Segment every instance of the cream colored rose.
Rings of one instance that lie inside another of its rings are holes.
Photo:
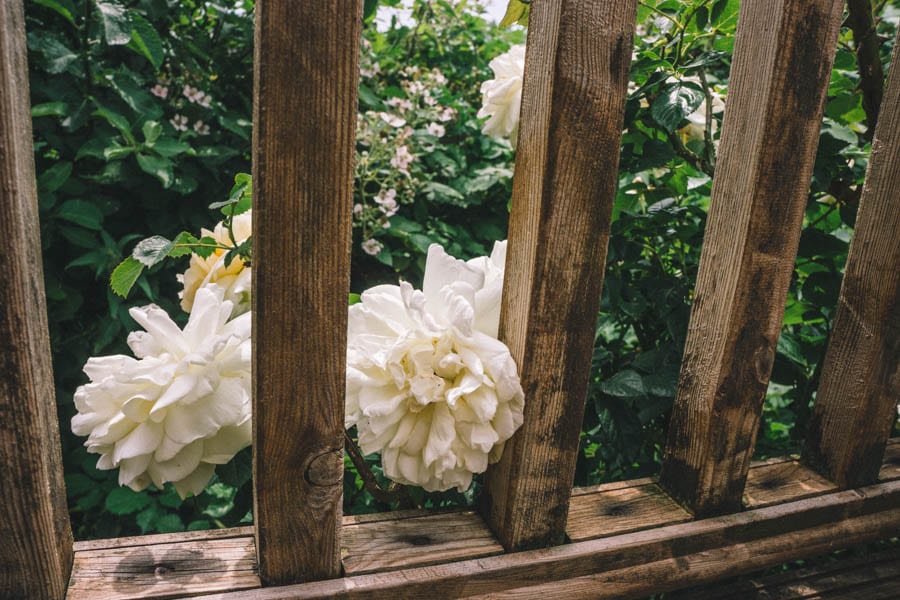
[[[154,305],[130,309],[130,314],[145,330],[129,334],[128,343],[136,358],[120,355],[90,358],[83,369],[91,382],[81,386],[75,392],[75,405],[78,411],[72,420],[72,430],[76,435],[88,436],[85,445],[90,453],[100,454],[97,469],[119,469],[119,483],[136,491],[144,490],[151,482],[159,488],[171,481],[181,497],[202,492],[214,473],[215,465],[227,463],[239,451],[251,444],[251,364],[250,312],[229,320],[233,308],[231,302],[223,300],[222,288],[212,285],[198,289],[188,323],[182,331],[165,311]]]
[[[225,250],[218,249],[205,259],[196,254],[191,254],[189,267],[183,275],[179,275],[178,280],[185,286],[179,294],[182,309],[187,312],[191,312],[197,290],[209,284],[216,284],[224,290],[224,299],[233,303],[236,316],[250,309],[251,270],[245,267],[244,261],[238,258],[225,267]],[[234,242],[240,244],[252,235],[252,209],[234,217],[233,224]],[[233,245],[226,228],[220,221],[212,231],[201,229],[201,237],[213,237],[220,245],[229,246]]]
[[[477,115],[480,118],[489,118],[482,127],[483,134],[495,137],[508,137],[514,146],[516,142],[520,115],[525,56],[525,45],[515,45],[507,52],[498,56],[489,63],[496,78],[484,82],[481,87],[482,99],[482,106]]]
[[[524,397],[515,364],[506,346],[495,338],[502,278],[502,243],[492,256],[465,263],[449,256],[436,244],[429,249],[423,291],[414,290],[409,284],[376,286],[362,294],[361,303],[351,306],[348,333],[348,377],[346,426],[357,426],[360,446],[365,453],[380,452],[385,475],[400,483],[418,485],[430,491],[469,488],[473,474],[481,472],[500,458],[504,444],[523,422]]]

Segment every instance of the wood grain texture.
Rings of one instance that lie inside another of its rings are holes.
[[[335,597],[377,599],[416,598],[457,598],[477,596],[495,597],[514,589],[524,598],[629,598],[709,581],[729,575],[757,570],[787,561],[895,535],[900,525],[900,482],[891,482],[759,509],[596,540],[439,565],[349,577],[343,579],[210,596],[224,600],[268,600]]]
[[[760,600],[799,600],[803,599],[830,600],[854,600],[858,599],[873,600],[895,600],[900,586],[900,548],[894,548],[857,558],[842,557],[839,561],[770,576],[759,576],[739,581],[729,581],[704,587],[680,591],[672,595],[671,600],[733,600],[737,598],[754,598]]]
[[[80,550],[76,552],[67,600],[129,600],[139,598],[181,598],[206,593],[260,587],[253,534],[227,538],[213,537],[205,539],[91,550]]]
[[[344,542],[343,561],[345,573],[349,575],[390,570],[404,567],[434,564],[503,553],[503,549],[493,537],[481,518],[472,511],[459,512],[368,522],[356,525],[345,525],[343,535]]]
[[[843,488],[865,485],[877,479],[886,441],[897,417],[897,406],[900,399],[900,68],[895,67],[900,59],[899,43],[894,49],[887,86],[869,161],[830,340],[806,439],[804,459]]]
[[[882,466],[879,475],[879,481],[889,481],[895,479],[900,479],[900,441],[896,438],[888,441]]]
[[[347,314],[350,260],[352,187],[362,0],[320,1],[261,0],[256,5],[253,154],[254,200],[253,312],[254,432],[254,515],[262,581],[271,584],[339,577]]]
[[[675,503],[655,482],[646,484],[606,490],[589,494],[573,494],[570,505],[567,529],[567,537],[574,542],[621,534],[688,521],[692,519],[691,515]]]
[[[45,300],[32,139],[23,3],[18,0],[0,2],[0,241],[0,272],[4,273],[0,289],[0,499],[0,597],[7,599],[63,598],[73,556],[72,537],[67,510]]]
[[[743,497],[743,503],[745,507],[757,508],[818,495],[836,490],[837,486],[811,469],[802,465],[796,460],[750,467]]]
[[[846,514],[833,506],[831,516],[810,517],[806,513],[821,510],[820,504],[812,501],[798,508],[786,505],[774,513],[751,512],[737,521],[717,521],[718,533],[701,543],[679,528],[657,538],[648,530],[685,520],[686,513],[648,508],[629,513],[608,510],[630,492],[644,498],[652,494],[645,489],[654,482],[645,478],[573,490],[573,514],[568,521],[570,538],[578,537],[576,531],[594,527],[593,537],[606,537],[594,550],[605,553],[584,571],[622,584],[637,575],[628,569],[640,566],[642,556],[656,551],[655,568],[663,571],[662,580],[688,585],[692,576],[706,581],[728,574],[730,543],[753,537],[753,519],[762,518],[764,524],[757,530],[761,539],[795,531],[818,522],[817,542],[821,545],[852,543],[840,537],[846,531],[860,536],[860,520],[851,526],[844,521],[857,513],[850,504]],[[259,587],[252,527],[78,542],[69,598],[144,597],[186,597],[242,587]],[[402,597],[402,580],[387,573],[427,565],[440,575],[448,562],[466,560],[478,571],[486,558],[502,551],[478,516],[469,511],[437,509],[408,511],[344,517],[344,559],[347,575],[360,575],[376,568],[382,597]],[[670,563],[697,565],[714,547],[716,571],[698,571],[693,565],[685,582]],[[753,464],[751,471],[778,471],[793,461],[773,459]],[[609,557],[630,550],[632,542],[645,549],[630,556],[634,563],[612,564]],[[772,492],[785,504],[797,497],[797,488],[778,485]],[[878,504],[881,491],[875,488],[842,496],[844,502],[853,495]],[[638,512],[647,531],[624,534],[623,521],[637,524]],[[873,523],[880,529],[881,508],[869,506],[875,512],[867,513],[869,536]],[[566,586],[535,575],[527,585]],[[786,529],[764,523],[775,514],[789,523]],[[594,586],[593,576],[583,575],[571,589],[580,590],[582,585]],[[795,545],[779,550],[780,538],[771,545],[775,552],[796,553]],[[444,597],[439,579],[428,597]],[[545,558],[555,556],[554,551],[568,552],[569,545],[538,555]],[[829,518],[838,523],[833,535],[828,537]],[[507,587],[515,589],[525,585],[510,579]],[[900,440],[894,439],[888,448],[900,449]],[[891,508],[896,507],[897,498],[887,497]],[[710,532],[705,525],[692,532]],[[686,559],[683,552],[702,555]],[[628,504],[639,507],[643,501],[636,500]],[[821,501],[831,506],[833,498]]]
[[[797,249],[843,5],[839,0],[773,0],[741,3],[721,144],[687,339],[661,475],[662,486],[697,514],[705,516],[739,510],[741,498],[755,443],[761,409],[770,376]]]
[[[526,401],[524,424],[507,445],[500,462],[488,469],[482,513],[506,549],[521,549],[562,543],[591,364],[591,353],[607,249],[636,12],[636,1],[535,0],[532,6],[526,62],[521,123],[516,160],[500,336],[509,346],[519,368]]]

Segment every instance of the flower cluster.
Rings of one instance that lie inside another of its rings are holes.
[[[145,331],[130,333],[128,343],[135,357],[120,355],[90,358],[84,368],[91,382],[80,386],[75,395],[76,414],[71,421],[74,433],[87,436],[86,446],[89,452],[101,455],[96,467],[100,469],[119,468],[119,483],[139,492],[152,483],[161,488],[165,482],[172,482],[179,495],[199,494],[210,480],[216,465],[226,463],[239,451],[251,443],[250,313],[229,320],[233,309],[232,302],[223,299],[223,289],[213,285],[197,289],[189,321],[182,331],[165,311],[153,305],[130,309],[130,315]]]
[[[396,482],[421,486],[431,492],[455,487],[461,492],[469,487],[473,474],[483,472],[489,463],[499,460],[504,444],[523,422],[524,398],[515,364],[507,347],[496,339],[506,242],[496,244],[492,255],[466,262],[449,257],[438,244],[429,248],[422,292],[407,284],[375,286],[361,295],[361,303],[351,306],[348,333],[348,377],[346,425],[357,427],[360,446],[365,453],[380,452],[385,475]]]
[[[449,96],[447,90],[448,81],[440,70],[406,67],[400,74],[399,86],[392,88],[392,93],[397,94],[386,99],[384,110],[363,111],[358,118],[357,144],[360,150],[356,167],[356,187],[353,214],[355,228],[359,231],[362,250],[372,256],[379,256],[384,246],[377,238],[391,227],[390,218],[400,210],[401,205],[411,203],[423,184],[421,157],[436,148],[437,142],[447,134],[447,124],[456,117],[456,109],[441,102]],[[361,68],[363,83],[376,89],[381,83],[373,79],[381,73],[381,66],[372,60],[370,45],[364,41]]]

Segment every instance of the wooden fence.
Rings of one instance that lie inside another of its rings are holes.
[[[533,0],[500,332],[519,366],[527,401],[524,425],[488,473],[480,511],[410,511],[342,518],[343,419],[352,183],[361,0],[257,0],[254,129],[254,527],[72,543],[65,503],[40,258],[22,1],[0,2],[0,270],[6,281],[0,288],[0,497],[0,595],[4,598],[161,598],[219,592],[221,598],[410,597],[639,597],[897,534],[900,529],[900,442],[888,440],[900,391],[900,71],[890,71],[827,357],[803,458],[750,463],[797,249],[843,4],[836,0],[760,0],[742,3],[717,168],[690,325],[661,477],[572,490],[610,224],[637,0]]]

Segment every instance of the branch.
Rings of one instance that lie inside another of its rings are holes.
[[[866,123],[867,129],[865,137],[871,140],[874,133],[883,96],[884,80],[884,74],[880,54],[881,41],[876,33],[871,0],[848,0],[848,11],[847,24],[852,30],[860,76],[860,86],[863,96],[863,107],[866,114]]]
[[[399,499],[400,496],[397,484],[391,485],[387,490],[383,489],[378,483],[374,474],[365,461],[364,457],[349,433],[345,429],[345,448],[360,476],[367,491],[378,501],[386,504],[390,504],[394,501]]]

